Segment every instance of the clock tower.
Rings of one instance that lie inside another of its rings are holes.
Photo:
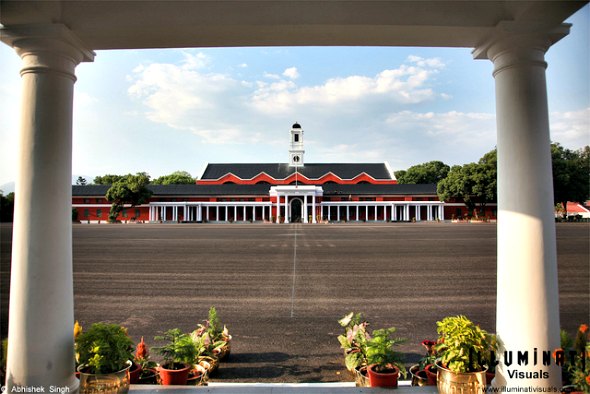
[[[301,127],[298,123],[294,123],[292,127],[290,133],[289,165],[289,166],[294,167],[300,167],[304,166],[304,155],[305,151],[303,145],[303,131]]]

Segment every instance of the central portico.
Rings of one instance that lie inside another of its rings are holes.
[[[284,186],[273,186],[270,190],[270,195],[272,200],[276,199],[276,223],[280,223],[282,217],[284,217],[284,223],[289,223],[291,217],[291,221],[301,221],[304,223],[309,223],[309,217],[311,217],[311,223],[317,223],[318,211],[318,198],[323,197],[323,189],[321,186],[307,185],[286,185]]]

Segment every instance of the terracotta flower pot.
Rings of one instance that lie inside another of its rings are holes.
[[[129,370],[130,384],[135,384],[139,383],[139,378],[142,371],[142,369],[140,365],[136,363],[133,363],[133,364]]]
[[[397,387],[398,385],[399,369],[396,367],[391,365],[387,371],[378,372],[374,369],[377,367],[373,364],[368,367],[368,375],[369,379],[370,387]]]
[[[158,384],[158,372],[157,370],[152,368],[148,368],[147,370],[142,370],[142,371],[138,379],[138,384]]]
[[[182,367],[178,369],[169,369],[162,366],[158,367],[158,371],[162,385],[186,385],[187,383],[188,375],[190,370],[190,366],[182,364],[174,364],[173,367]],[[167,367],[171,367],[170,365],[166,365]]]
[[[436,365],[434,364],[430,364],[426,366],[424,370],[426,374],[428,381],[428,385],[432,386],[436,386],[437,384],[437,376],[438,370]]]
[[[419,365],[414,365],[409,368],[409,369],[411,376],[411,385],[414,386],[420,386],[418,387],[426,386],[428,385],[428,381],[426,373],[424,370],[419,370]]]

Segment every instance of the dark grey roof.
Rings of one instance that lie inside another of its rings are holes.
[[[332,172],[342,179],[352,179],[364,172],[376,179],[387,180],[393,179],[385,163],[311,163],[297,168],[298,172],[311,179],[317,179],[328,173]],[[229,163],[227,164],[209,164],[202,175],[201,179],[212,180],[218,179],[229,173],[231,173],[242,179],[250,179],[263,172],[275,179],[284,179],[295,172],[295,167],[291,167],[286,163]]]
[[[361,184],[344,185],[336,184],[326,184],[322,185],[324,191],[324,195],[378,195],[437,195],[437,184],[396,184],[390,185],[368,184],[363,183]]]
[[[87,185],[83,186],[79,185],[72,185],[72,196],[74,197],[105,196],[106,193],[110,186],[108,185]]]
[[[184,184],[178,185],[148,185],[148,188],[152,191],[154,196],[188,196],[245,195],[268,195],[271,186],[263,184],[249,185],[226,184],[222,185],[206,185]],[[104,196],[109,188],[109,185],[92,185],[82,186],[74,185],[72,188],[72,195],[75,197],[87,197]]]
[[[268,195],[271,185],[264,184],[246,185],[231,184],[215,185],[202,185],[190,184],[188,185],[149,185],[149,189],[153,192],[155,197],[160,196],[217,196],[246,195]],[[431,195],[436,194],[436,184],[420,184],[416,185],[410,184],[379,185],[362,183],[364,184],[343,185],[337,184],[323,184],[324,195],[390,195]],[[98,185],[78,186],[74,185],[72,188],[72,193],[74,197],[87,197],[104,196],[109,187],[108,185]]]

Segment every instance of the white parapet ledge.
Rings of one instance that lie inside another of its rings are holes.
[[[377,388],[355,387],[353,382],[333,383],[220,383],[210,382],[208,386],[198,386],[194,387],[186,386],[133,385],[131,384],[130,393],[135,394],[149,394],[153,393],[176,394],[197,394],[202,393],[225,394],[293,394],[297,393],[306,394],[351,394],[384,393],[392,393],[391,389]],[[398,394],[436,394],[438,391],[436,386],[414,387],[403,384],[392,392]]]

